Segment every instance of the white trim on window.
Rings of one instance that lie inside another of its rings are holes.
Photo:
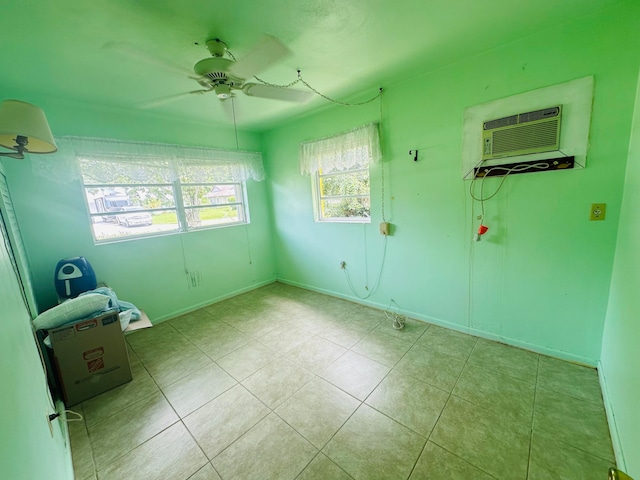
[[[228,167],[221,165],[198,165],[195,171],[178,164],[173,160],[144,162],[140,158],[130,162],[111,162],[105,159],[81,158],[79,162],[87,210],[95,243],[103,243],[175,233],[245,224],[249,222],[245,183],[233,181]],[[99,174],[110,168],[113,170],[106,177]],[[104,178],[117,180],[104,182]]]

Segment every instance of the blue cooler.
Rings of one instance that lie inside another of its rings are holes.
[[[54,280],[57,293],[59,298],[64,299],[77,297],[79,294],[96,288],[97,284],[95,272],[87,260],[83,257],[73,257],[59,261],[55,271]]]

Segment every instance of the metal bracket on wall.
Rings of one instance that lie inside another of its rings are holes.
[[[569,156],[551,159],[519,162],[508,164],[489,166],[474,167],[474,177],[478,178],[494,176],[501,176],[544,171],[573,169],[575,162],[575,156]],[[548,164],[548,168],[541,168],[540,164]],[[527,168],[528,165],[532,168]]]

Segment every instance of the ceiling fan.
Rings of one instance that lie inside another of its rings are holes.
[[[217,38],[207,40],[206,45],[212,56],[197,62],[193,68],[193,73],[185,69],[171,65],[129,45],[121,43],[108,43],[105,47],[114,48],[128,55],[184,73],[199,84],[202,89],[185,92],[146,102],[140,105],[145,108],[153,108],[188,95],[209,93],[213,92],[219,99],[223,101],[235,96],[235,92],[241,92],[248,96],[302,103],[308,101],[312,96],[311,92],[269,84],[260,81],[256,82],[246,81],[290,54],[290,50],[274,37],[267,35],[263,35],[262,39],[251,49],[249,53],[237,60],[229,51],[225,42]]]

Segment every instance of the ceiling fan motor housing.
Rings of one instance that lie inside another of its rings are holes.
[[[199,83],[204,86],[210,88],[214,88],[219,85],[240,86],[242,83],[242,79],[234,77],[228,74],[229,67],[234,63],[232,60],[218,57],[212,57],[201,60],[194,65],[194,73],[200,77]]]

